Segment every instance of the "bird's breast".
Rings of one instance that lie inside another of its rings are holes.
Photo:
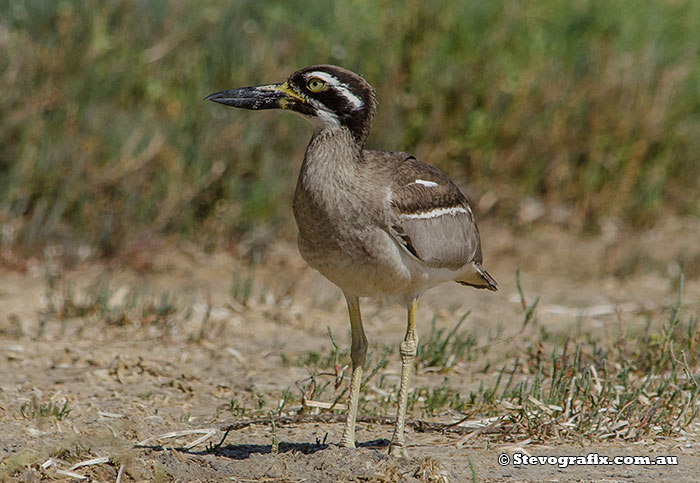
[[[293,209],[298,228],[298,241],[300,253],[307,263],[343,290],[361,296],[377,296],[393,290],[399,290],[410,275],[403,264],[396,244],[382,227],[381,211],[369,193],[338,186],[330,190],[326,187],[312,190],[300,183],[295,194]]]
[[[400,290],[410,275],[403,264],[398,248],[387,232],[387,214],[390,183],[375,171],[368,169],[361,147],[356,145],[350,133],[344,130],[322,132],[314,137],[308,146],[299,176],[294,198],[293,211],[299,232],[298,237],[300,253],[307,263],[345,291],[361,296],[381,295],[388,290]]]

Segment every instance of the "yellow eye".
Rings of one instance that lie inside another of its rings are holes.
[[[326,88],[326,83],[322,80],[316,77],[312,77],[307,80],[306,86],[308,90],[314,93],[320,92]]]

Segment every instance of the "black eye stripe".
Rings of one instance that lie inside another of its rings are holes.
[[[290,76],[287,81],[290,88],[306,100],[295,105],[292,110],[313,117],[317,117],[324,121],[330,120],[329,114],[342,126],[347,128],[359,139],[365,139],[374,113],[376,103],[372,87],[360,76],[337,66],[325,65],[315,65],[301,69]],[[323,88],[315,89],[313,85],[309,89],[309,85],[312,80],[317,80],[323,83]]]

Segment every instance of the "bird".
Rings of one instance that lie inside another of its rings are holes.
[[[407,329],[400,346],[401,372],[396,421],[388,452],[392,457],[408,457],[404,432],[410,377],[417,350],[416,313],[418,298],[427,290],[441,283],[452,281],[475,288],[497,291],[497,282],[482,266],[483,257],[480,236],[473,212],[466,197],[449,177],[436,168],[405,152],[389,152],[364,149],[377,106],[375,90],[361,75],[335,65],[312,65],[296,71],[284,82],[225,90],[208,95],[205,99],[227,106],[252,110],[280,109],[300,114],[312,123],[314,130],[301,166],[293,199],[293,213],[298,229],[298,246],[301,256],[309,265],[342,290],[347,303],[351,329],[351,357],[352,367],[348,408],[340,447],[354,448],[358,401],[368,343],[361,316],[360,299],[366,297],[398,303],[407,310]]]

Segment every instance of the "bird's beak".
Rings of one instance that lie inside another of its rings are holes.
[[[284,83],[250,87],[244,87],[223,91],[209,95],[204,99],[234,107],[254,110],[273,109],[279,108],[284,109],[297,110],[300,105],[306,104],[305,99],[290,88],[286,82]]]

